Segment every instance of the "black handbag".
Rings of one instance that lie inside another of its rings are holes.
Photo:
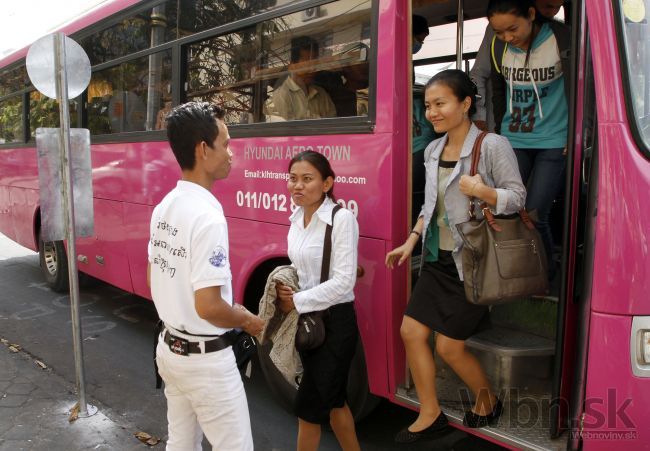
[[[235,356],[237,366],[240,371],[244,369],[250,360],[257,351],[257,343],[254,337],[242,330],[233,330],[231,338],[233,352]]]
[[[295,347],[299,352],[311,350],[319,347],[325,342],[326,332],[323,316],[329,311],[322,311],[310,312],[299,315],[298,326],[295,337]],[[329,270],[331,255],[331,249],[332,243],[331,238],[334,220],[334,216],[341,207],[340,205],[336,205],[332,211],[332,225],[327,225],[325,233],[324,241],[320,283],[323,283],[329,279]]]

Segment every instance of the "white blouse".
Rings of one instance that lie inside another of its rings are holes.
[[[343,208],[339,210],[335,216],[332,233],[332,250],[330,264],[330,278],[322,284],[320,283],[323,248],[326,225],[331,224],[332,210],[336,205],[328,196],[313,216],[308,226],[304,228],[304,212],[302,207],[297,209],[290,217],[291,225],[288,235],[288,254],[298,274],[300,290],[292,296],[296,309],[300,313],[323,310],[337,304],[355,300],[353,290],[356,281],[359,237],[358,224],[352,212]]]

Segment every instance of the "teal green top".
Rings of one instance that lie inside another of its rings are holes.
[[[449,225],[444,200],[445,188],[452,172],[458,161],[452,161],[440,160],[438,167],[438,193],[434,213],[435,219],[432,218],[426,231],[424,243],[424,261],[432,263],[438,261],[439,249],[450,251],[454,250],[454,242]]]
[[[429,226],[427,229],[424,242],[424,261],[432,263],[438,261],[439,247],[439,228],[436,221],[434,220],[429,222]]]

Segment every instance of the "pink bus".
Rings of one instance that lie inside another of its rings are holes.
[[[381,397],[417,410],[418,402],[398,331],[416,271],[385,269],[384,254],[405,240],[411,222],[411,177],[412,93],[422,88],[411,80],[411,13],[428,18],[432,40],[450,26],[462,31],[474,19],[485,18],[486,0],[362,0],[264,0],[247,2],[167,0],[116,0],[104,4],[61,30],[79,42],[89,55],[94,70],[88,90],[71,102],[72,124],[91,130],[95,226],[95,236],[77,240],[79,271],[149,299],[146,281],[148,226],[153,207],[174,185],[180,173],[165,138],[163,115],[172,106],[188,100],[209,100],[225,105],[235,159],[230,177],[214,187],[229,219],[235,298],[254,312],[269,271],[286,260],[286,237],[291,206],[286,187],[287,162],[298,151],[311,148],[329,157],[336,172],[339,202],[357,215],[360,227],[360,270],[355,299],[362,341],[349,380],[350,403],[357,417],[365,415]],[[647,15],[649,0],[575,0],[564,8],[573,41],[569,144],[565,193],[554,210],[562,269],[553,296],[527,299],[491,308],[492,329],[471,338],[466,344],[481,360],[507,409],[498,426],[468,432],[513,449],[611,449],[619,443],[627,449],[650,449],[650,429],[643,427],[650,412],[650,213],[646,200],[650,187],[650,32]],[[36,127],[58,125],[56,104],[36,93],[26,77],[24,49],[0,61],[0,232],[39,253],[45,279],[55,291],[68,289],[64,243],[41,241],[37,164],[34,139]],[[296,67],[325,90],[337,110],[321,117],[288,112],[273,95],[286,79],[297,37],[309,36],[320,56]],[[441,362],[436,382],[443,408],[457,428],[470,401],[467,390]],[[278,377],[261,348],[260,362],[271,389],[287,404],[296,391]],[[473,48],[464,53],[416,60],[416,73],[443,63],[469,65]]]

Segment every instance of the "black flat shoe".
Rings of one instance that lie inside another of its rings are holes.
[[[463,426],[471,428],[479,428],[487,426],[492,426],[497,424],[498,420],[501,415],[503,411],[503,406],[500,400],[497,397],[497,400],[492,412],[491,412],[486,415],[479,415],[475,413],[470,410],[465,413],[463,420]]]
[[[404,428],[397,433],[394,439],[396,443],[403,443],[401,444],[413,443],[422,439],[430,438],[434,437],[448,428],[448,419],[444,412],[441,412],[434,422],[429,427],[417,432],[413,432],[408,429],[408,427]]]

